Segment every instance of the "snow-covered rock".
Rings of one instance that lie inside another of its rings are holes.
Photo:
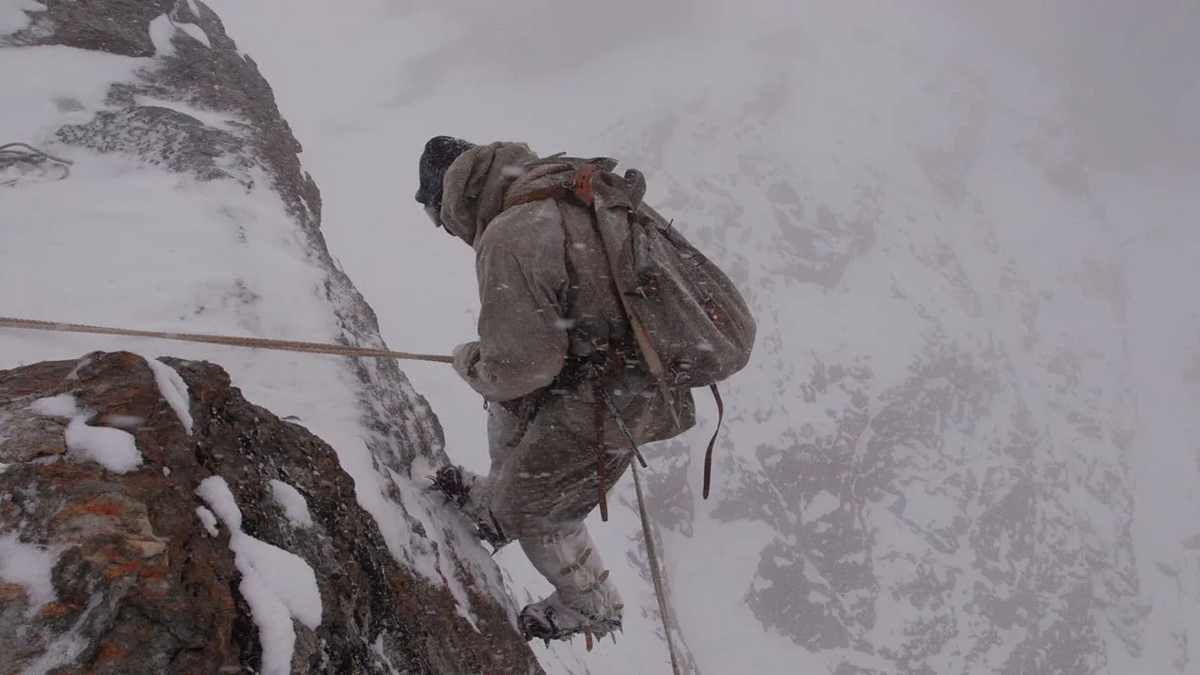
[[[172,671],[172,659],[214,658],[212,672],[224,666],[328,672],[327,668],[377,672],[526,672],[537,667],[515,628],[515,611],[496,566],[451,513],[421,490],[431,467],[445,462],[442,427],[393,359],[339,357],[118,337],[0,329],[0,366],[50,378],[0,394],[0,461],[3,562],[0,566],[0,672],[26,666]],[[218,16],[201,1],[99,2],[0,2],[0,71],[9,76],[0,90],[0,143],[26,142],[51,158],[15,146],[0,156],[0,316],[173,332],[210,333],[384,347],[373,311],[330,254],[322,233],[320,191],[298,161],[301,150],[256,64],[228,37]],[[54,529],[75,504],[109,492],[122,504],[119,527],[136,529],[134,557],[99,524],[68,532]],[[163,629],[142,643],[115,616],[136,605]],[[181,566],[212,565],[200,587],[181,577],[143,579],[140,570],[179,571]],[[77,358],[92,351],[127,353],[103,377],[87,381],[91,361]],[[46,579],[28,566],[49,558],[60,605],[45,604]],[[222,401],[241,401],[239,390],[262,409],[238,402],[238,421],[224,427],[221,408],[206,390]],[[297,598],[277,583],[277,574],[302,571],[301,558],[313,571],[296,580]],[[224,480],[243,521],[235,534],[230,507],[217,488],[195,490]],[[188,604],[193,590],[215,603],[210,616]],[[237,389],[218,386],[218,370],[200,361],[220,363]],[[119,399],[122,383],[131,387],[137,401]],[[292,641],[292,658],[276,647]],[[155,357],[178,356],[169,368]]]
[[[505,607],[485,598],[496,590],[485,576],[463,582],[472,594],[472,621],[462,618],[459,597],[443,584],[433,584],[389,552],[380,523],[358,501],[355,480],[341,468],[338,452],[310,432],[247,401],[222,369],[208,362],[168,360],[190,393],[185,407],[194,416],[190,433],[163,396],[154,371],[140,355],[96,352],[74,361],[45,362],[0,372],[0,459],[7,465],[0,482],[0,672],[136,673],[244,671],[275,674],[352,672],[527,673],[536,666],[527,647],[511,629]],[[71,436],[75,424],[91,433],[123,434],[144,460],[135,469],[118,471],[101,458],[73,452]],[[297,500],[307,520],[301,528],[293,520]]]

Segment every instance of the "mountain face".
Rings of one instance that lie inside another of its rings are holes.
[[[324,274],[316,291],[334,316],[334,339],[346,344],[380,346],[375,315],[330,256],[320,229],[320,193],[310,176],[302,170],[297,155],[301,148],[274,102],[273,92],[249,58],[226,36],[219,18],[201,3],[115,3],[98,10],[68,2],[47,2],[44,11],[26,9],[31,25],[4,38],[16,67],[34,68],[38,60],[86,58],[86,51],[98,52],[97,60],[128,66],[134,75],[126,81],[100,84],[104,96],[95,112],[83,101],[64,92],[53,100],[65,121],[87,120],[63,125],[53,132],[53,142],[103,153],[114,153],[179,173],[202,183],[226,180],[250,193],[261,187],[274,193],[288,219],[308,265]],[[374,430],[368,443],[373,451],[407,465],[425,448],[439,446],[441,430],[392,360],[351,361],[361,391],[356,404],[361,407],[365,426]],[[251,306],[264,300],[248,280],[235,276],[224,290],[225,305]],[[228,208],[225,220],[243,244],[248,240],[246,215]],[[209,311],[208,305],[196,300],[194,313]]]
[[[221,368],[203,361],[149,360],[128,352],[93,352],[77,360],[40,363],[0,372],[1,485],[0,535],[0,672],[76,673],[260,673],[530,672],[528,649],[507,634],[503,607],[492,602],[474,605],[483,633],[461,619],[453,592],[425,581],[390,554],[374,517],[356,501],[354,480],[342,469],[334,449],[302,428],[246,401]]]
[[[759,317],[760,338],[752,364],[725,385],[726,419],[710,501],[700,500],[698,458],[716,417],[702,396],[699,427],[682,438],[652,447],[648,490],[667,569],[677,638],[691,672],[882,674],[1191,672],[1196,666],[1196,531],[1188,521],[1197,493],[1195,367],[1200,303],[1183,289],[1196,286],[1195,165],[1186,152],[1162,152],[1169,128],[1129,128],[1156,99],[1090,112],[1087,81],[1129,86],[1095,93],[1102,101],[1126,101],[1133,70],[1108,73],[1084,58],[1121,19],[1115,3],[1085,20],[1057,8],[1054,26],[1084,29],[1062,49],[1026,50],[1012,38],[1037,14],[857,3],[692,3],[660,32],[658,18],[616,5],[602,18],[609,49],[594,49],[595,33],[562,47],[576,25],[537,2],[511,2],[499,18],[416,1],[382,8],[364,0],[340,9],[337,29],[320,9],[267,39],[273,4],[227,11],[233,27],[255,43],[308,150],[331,210],[341,214],[330,244],[379,311],[384,333],[413,341],[472,337],[470,255],[425,231],[419,213],[395,215],[395,229],[357,224],[397,207],[382,186],[415,185],[415,159],[427,137],[448,132],[475,141],[524,140],[538,151],[612,156],[647,173],[651,202],[739,282]],[[566,646],[534,649],[553,672],[616,672],[636,666],[669,672],[631,486],[616,486],[612,520],[589,524],[601,550],[627,553],[614,573],[632,607],[624,639],[586,656]],[[446,374],[411,373],[444,419],[452,457],[485,468],[481,413]],[[519,596],[537,597],[546,588],[517,554],[499,554]],[[391,287],[436,282],[436,298],[386,297]],[[302,46],[314,68],[299,74],[287,65]],[[1137,17],[1142,35],[1168,19],[1149,11]],[[1174,110],[1196,89],[1175,77]],[[1163,82],[1136,88],[1145,98],[1162,94]],[[337,78],[352,63],[358,83]],[[392,150],[386,161],[371,158],[381,145]],[[363,46],[345,52],[349,34]]]
[[[768,73],[731,101],[707,95],[607,137],[630,163],[659,169],[648,177],[683,230],[719,254],[754,300],[763,336],[752,372],[734,379],[726,398],[735,411],[714,504],[706,516],[682,514],[679,526],[694,540],[704,538],[696,522],[768,526],[737,602],[765,630],[824,657],[833,673],[1132,673],[1139,663],[1157,672],[1190,672],[1188,635],[1197,629],[1194,596],[1171,597],[1179,565],[1196,563],[1185,532],[1161,531],[1161,513],[1138,505],[1157,490],[1142,477],[1147,456],[1189,454],[1182,435],[1152,448],[1146,427],[1159,397],[1138,378],[1148,356],[1135,341],[1145,328],[1132,322],[1177,289],[1131,285],[1157,253],[1172,262],[1164,242],[1147,243],[1135,261],[1126,242],[1154,228],[1179,224],[1129,219],[1123,185],[1143,178],[1094,172],[1078,158],[1077,140],[1056,120],[1051,98],[1021,97],[1021,88],[1040,85],[1017,62],[942,38],[913,16],[854,18],[859,43],[777,32],[781,41],[804,49],[746,57],[744,72]],[[1175,352],[1176,371],[1156,385],[1180,394],[1185,353]],[[1155,537],[1175,539],[1166,551],[1143,550],[1138,544]],[[925,45],[894,44],[905,30],[926,36]],[[1175,232],[1170,239],[1200,252],[1193,232]],[[1177,307],[1196,326],[1196,300]],[[1195,467],[1184,464],[1183,484],[1196,487]],[[684,549],[719,556],[715,547],[690,543]],[[876,69],[895,79],[882,94]],[[1174,270],[1194,280],[1188,264]]]
[[[1051,97],[1021,100],[1020,88],[1040,85],[1016,62],[943,38],[912,16],[853,19],[861,40],[851,45],[797,29],[775,35],[798,50],[742,56],[743,72],[759,74],[733,99],[703,96],[605,136],[630,164],[649,166],[663,206],[689,235],[719,256],[754,300],[763,337],[750,372],[734,379],[726,396],[734,412],[713,505],[701,516],[666,485],[656,490],[690,542],[679,545],[701,561],[721,554],[698,526],[767,526],[735,601],[766,631],[819,655],[837,675],[964,673],[1119,673],[1154,664],[1154,672],[1189,672],[1188,634],[1197,630],[1194,596],[1170,597],[1179,562],[1195,563],[1184,532],[1160,532],[1159,513],[1138,506],[1157,489],[1139,480],[1145,456],[1187,454],[1182,435],[1163,447],[1147,447],[1148,397],[1138,372],[1145,364],[1130,317],[1173,289],[1133,291],[1130,282],[1160,250],[1156,241],[1134,262],[1125,242],[1152,228],[1113,210],[1130,208],[1120,186],[1141,178],[1092,172],[1080,159],[1069,130],[1056,122]],[[1152,537],[1175,537],[1167,562],[1138,543]],[[709,662],[683,617],[682,629],[702,668]],[[894,44],[905,30],[926,36],[925,45]],[[1194,233],[1175,232],[1173,240],[1195,247]],[[876,68],[894,79],[882,93]],[[1187,485],[1196,486],[1195,467],[1185,465]],[[1179,376],[1160,384],[1179,393]],[[671,471],[696,473],[684,462]]]
[[[202,345],[0,329],[1,367],[0,425],[0,672],[212,672],[225,667],[261,672],[539,672],[535,659],[515,629],[515,612],[496,567],[447,510],[421,490],[430,467],[446,462],[441,424],[393,360],[333,357]],[[330,254],[321,231],[321,194],[298,160],[300,148],[255,63],[228,37],[218,16],[200,1],[81,3],[50,0],[0,7],[0,71],[19,74],[0,92],[0,139],[38,147],[50,157],[14,145],[0,156],[0,315],[150,330],[225,334],[383,347],[375,314]],[[155,355],[178,356],[167,367]]]
[[[522,140],[542,154],[609,155],[647,173],[649,201],[740,284],[760,320],[753,362],[724,386],[726,423],[718,446],[712,497],[700,499],[698,460],[716,411],[702,395],[699,425],[680,439],[648,447],[645,477],[659,554],[666,568],[671,622],[687,673],[818,673],[836,675],[1194,673],[1200,628],[1200,534],[1192,517],[1200,494],[1200,173],[1180,132],[1189,100],[1200,100],[1187,68],[1173,61],[1163,79],[1144,54],[1189,53],[1183,42],[1165,44],[1188,14],[1139,13],[1136,32],[1164,37],[1135,61],[1112,54],[1107,36],[1123,24],[1115,2],[1083,19],[1056,4],[1054,23],[973,6],[971,14],[930,5],[886,7],[877,3],[611,3],[573,13],[563,4],[524,0],[483,11],[461,3],[212,1],[238,42],[255,55],[281,111],[257,112],[266,89],[202,4],[110,6],[137,18],[139,30],[115,36],[87,23],[68,31],[77,47],[119,43],[123,57],[87,56],[62,48],[0,49],[9,66],[45,74],[32,91],[2,91],[6,133],[75,158],[68,178],[50,170],[13,178],[19,189],[0,187],[6,234],[0,285],[6,315],[423,349],[473,339],[476,302],[470,250],[433,230],[412,202],[419,149],[431,135],[450,133],[473,141]],[[519,604],[549,590],[512,546],[496,555],[501,577],[411,483],[443,459],[441,432],[450,457],[478,470],[487,470],[484,412],[448,369],[409,367],[406,378],[360,362],[189,346],[171,349],[181,357],[221,362],[248,398],[282,416],[294,415],[335,451],[392,556],[460,601],[487,606],[454,571],[466,566],[498,596],[501,584]],[[578,644],[534,645],[533,652],[547,673],[670,672],[629,480],[614,487],[610,521],[588,520],[627,604],[625,634],[586,653]],[[3,333],[0,357],[8,366],[129,347],[127,342]],[[71,2],[0,15],[8,44],[50,40],[55,12],[85,12]],[[175,55],[220,59],[221,91],[254,91],[205,106],[188,88],[213,76],[209,65],[166,86]],[[141,147],[143,138],[179,139],[164,127],[197,129],[186,143]],[[129,106],[166,108],[198,120],[149,119]],[[342,268],[379,315],[361,331],[353,326],[367,317]],[[294,157],[304,141],[304,169],[322,186],[319,202]],[[337,262],[312,241],[319,226]],[[400,393],[400,417],[382,397]]]

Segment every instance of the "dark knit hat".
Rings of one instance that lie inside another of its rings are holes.
[[[426,206],[440,206],[442,198],[443,180],[448,169],[456,158],[475,145],[466,141],[448,136],[435,136],[427,142],[419,162],[419,188],[415,196],[416,201]]]

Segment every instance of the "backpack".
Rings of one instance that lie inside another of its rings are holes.
[[[697,249],[672,224],[642,201],[646,190],[645,176],[636,169],[625,170],[623,178],[612,172],[618,162],[608,158],[586,160],[556,155],[527,163],[526,172],[508,188],[504,209],[547,198],[563,200],[592,209],[593,222],[604,248],[618,294],[636,340],[639,357],[669,402],[669,389],[709,387],[718,407],[718,423],[705,455],[703,497],[707,500],[710,485],[712,452],[723,417],[723,403],[716,385],[746,367],[756,336],[756,323],[745,301],[728,276]],[[574,168],[573,176],[563,182],[521,194],[520,185],[538,177]]]

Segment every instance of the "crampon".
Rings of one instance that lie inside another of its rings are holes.
[[[429,477],[431,484],[427,489],[441,493],[447,504],[452,504],[472,521],[474,528],[473,534],[480,540],[488,543],[493,548],[492,555],[509,542],[492,518],[486,518],[487,522],[471,516],[464,508],[468,502],[471,488],[467,483],[460,467],[449,465],[441,468],[434,475]]]
[[[564,607],[560,603],[543,601],[523,608],[519,618],[524,640],[542,639],[547,647],[552,640],[561,640],[572,641],[574,637],[581,634],[585,637],[587,650],[592,651],[596,639],[610,635],[615,645],[616,639],[615,633],[622,631],[622,620],[619,614],[615,617],[603,618],[589,618],[572,609]]]

